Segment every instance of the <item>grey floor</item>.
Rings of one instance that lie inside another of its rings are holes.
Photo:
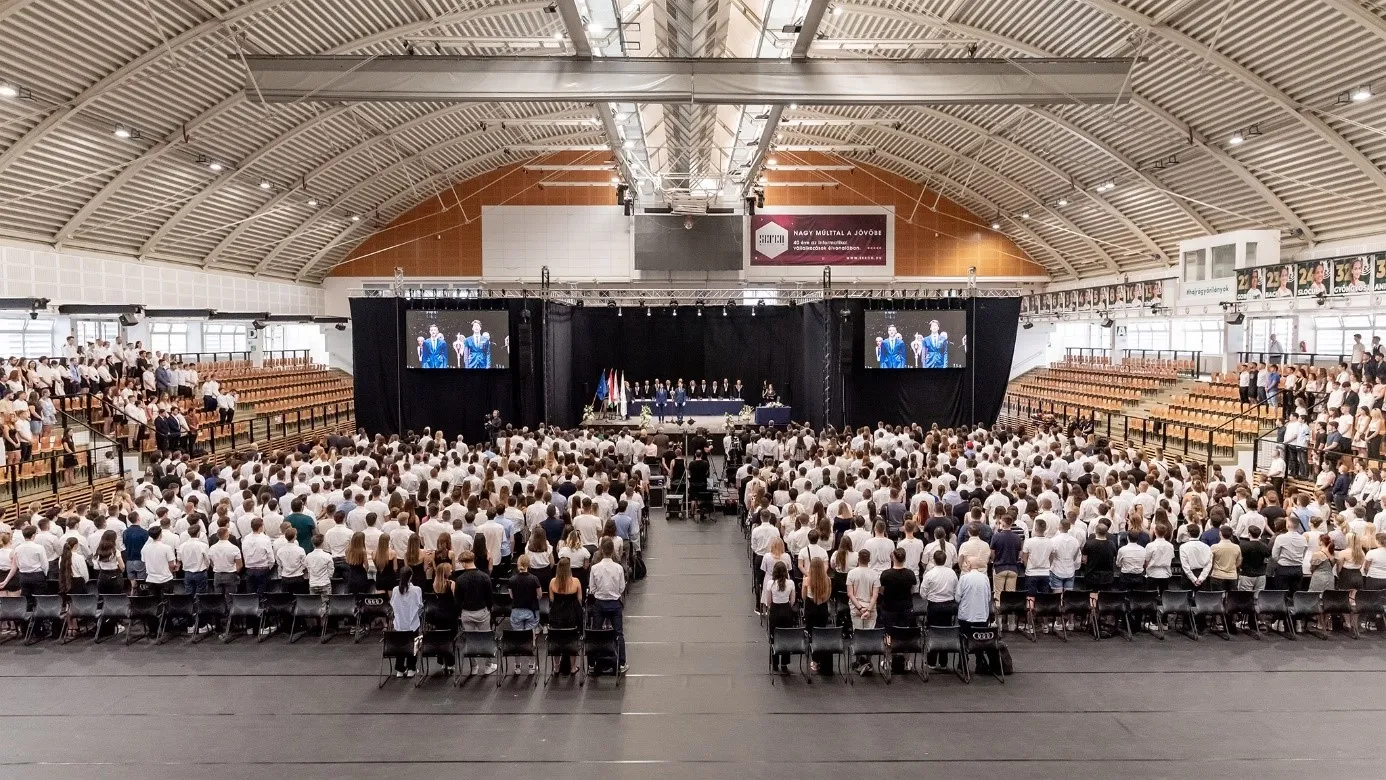
[[[435,681],[418,690],[400,680],[376,690],[377,644],[253,642],[121,646],[80,641],[68,646],[0,647],[0,778],[439,777],[524,777],[875,778],[919,770],[1017,778],[1074,776],[1270,778],[1383,777],[1379,739],[1386,714],[1386,640],[1202,640],[1071,641],[1011,639],[1018,674],[1002,686],[987,678],[966,686],[955,679],[837,682],[770,684],[760,624],[752,615],[740,533],[731,517],[706,526],[667,521],[656,515],[647,557],[651,575],[632,589],[626,612],[631,673],[619,688],[602,679],[580,689],[570,681],[535,688],[516,680],[497,689],[489,678],[458,689]]]

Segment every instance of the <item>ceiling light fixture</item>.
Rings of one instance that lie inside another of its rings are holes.
[[[1351,90],[1350,97],[1353,102],[1362,102],[1368,100],[1374,95],[1370,85],[1364,85]]]
[[[994,220],[991,224],[991,230],[1000,230],[1001,226],[1000,222]]]
[[[1022,220],[1029,220],[1031,215],[1027,212],[1022,212],[1020,216],[1021,216]]]
[[[1229,139],[1229,143],[1233,145],[1239,145],[1245,141],[1245,137],[1243,132],[1239,130],[1232,134]]]
[[[307,206],[314,207],[318,206],[319,201],[315,198],[310,197],[307,202]]]
[[[118,124],[114,130],[114,136],[123,140],[127,140],[131,138],[132,133],[130,129]]]
[[[629,150],[634,148],[635,144],[634,140],[628,139],[623,142],[622,146],[624,149]]]
[[[789,107],[790,110],[795,110],[799,107],[797,103],[790,103],[788,107]]]
[[[563,33],[559,32],[555,32],[553,35],[553,40],[561,42],[565,39]]]
[[[777,158],[772,157],[767,159],[767,165],[772,167],[778,164]]]
[[[0,98],[12,99],[18,97],[19,93],[19,88],[14,84],[7,82],[0,82]]]
[[[832,16],[840,16],[843,12],[844,9],[840,6],[834,6],[832,10]]]
[[[354,214],[349,218],[353,222],[359,222],[361,218],[360,215]]]
[[[223,170],[223,166],[219,162],[212,160],[207,163],[209,169],[214,172],[220,172]]]
[[[260,180],[259,187],[263,190],[269,190],[272,188],[272,184],[267,180]]]
[[[1058,199],[1057,204],[1060,208],[1068,205],[1068,201],[1066,197],[1061,197]]]

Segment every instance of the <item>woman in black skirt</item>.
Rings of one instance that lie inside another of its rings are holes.
[[[771,630],[778,628],[793,628],[797,623],[797,614],[795,606],[795,591],[788,577],[788,567],[782,562],[777,562],[771,573],[771,582],[765,594],[765,599],[769,607],[769,626]],[[777,654],[774,660],[775,669],[782,673],[788,673],[789,656],[785,654]]]
[[[832,595],[832,583],[828,573],[828,562],[826,558],[812,558],[801,586],[803,599],[804,621],[808,629],[826,627],[830,624],[830,603]],[[818,673],[825,663],[830,667],[832,660],[831,654],[815,654],[810,663],[810,670]]]

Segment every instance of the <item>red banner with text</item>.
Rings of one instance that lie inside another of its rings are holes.
[[[751,217],[751,243],[750,266],[887,266],[888,214],[756,214]]]

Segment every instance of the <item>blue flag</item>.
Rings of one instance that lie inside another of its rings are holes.
[[[603,401],[607,400],[608,390],[608,385],[605,371],[600,375],[596,393],[598,400]]]

